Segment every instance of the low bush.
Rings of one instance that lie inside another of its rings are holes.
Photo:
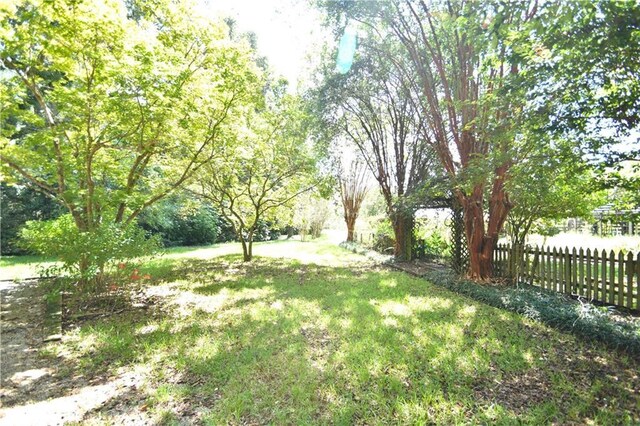
[[[386,254],[381,253],[374,249],[369,248],[356,242],[351,242],[345,241],[338,244],[342,248],[348,250],[354,253],[363,255],[376,262],[381,263],[388,262],[392,261],[393,257],[392,255]]]
[[[451,254],[451,248],[449,243],[440,232],[431,232],[424,235],[425,236],[415,235],[413,251],[415,258],[433,260],[437,259],[450,258]]]
[[[70,214],[65,214],[56,219],[47,221],[29,221],[21,231],[20,236],[22,247],[30,252],[53,257],[60,262],[41,272],[43,276],[53,276],[64,277],[82,292],[93,293],[101,291],[113,280],[113,275],[129,274],[129,269],[135,272],[135,266],[131,260],[152,254],[159,248],[159,238],[149,238],[144,230],[134,225],[115,224],[107,221],[91,232],[79,232]]]
[[[53,200],[39,192],[30,188],[11,185],[0,183],[0,252],[3,255],[23,255],[29,252],[21,246],[18,240],[20,230],[28,220],[51,220],[63,214],[63,208]]]
[[[524,284],[514,287],[496,287],[478,284],[464,279],[460,279],[448,272],[430,272],[424,276],[435,284],[495,307],[503,308],[544,323],[560,330],[570,332],[586,340],[600,341],[614,348],[621,349],[636,357],[640,357],[640,321],[634,322],[621,322],[612,318],[608,309],[574,300],[562,294],[547,291],[539,288]]]

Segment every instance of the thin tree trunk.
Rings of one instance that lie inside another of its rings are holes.
[[[245,238],[241,236],[241,240],[243,249],[243,261],[248,262],[252,260],[252,251],[253,235],[253,231],[249,231],[248,234],[246,238]]]
[[[246,262],[251,260],[251,257],[249,252],[249,248],[247,242],[246,242],[244,237],[240,237],[243,251],[243,260]]]

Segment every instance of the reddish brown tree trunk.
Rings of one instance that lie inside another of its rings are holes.
[[[493,253],[511,206],[504,185],[508,165],[497,168],[493,183],[489,203],[488,215],[485,230],[484,199],[483,201],[484,185],[480,184],[476,185],[470,195],[466,195],[460,192],[456,193],[463,208],[465,230],[469,252],[469,264],[468,277],[475,280],[489,280],[492,276],[492,263]]]
[[[394,232],[395,241],[394,250],[394,257],[399,260],[408,261],[412,260],[413,236],[413,232],[414,220],[413,216],[408,216],[400,214],[392,215],[392,224]]]

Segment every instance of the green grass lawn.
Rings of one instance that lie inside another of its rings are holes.
[[[40,268],[52,266],[55,262],[51,259],[43,256],[29,255],[27,256],[0,256],[0,280],[17,280],[35,277],[37,277]]]
[[[372,265],[361,257],[322,241],[312,242],[281,241],[256,245],[256,260],[243,264],[236,245],[173,251],[145,266],[153,276],[147,291],[163,302],[158,312],[126,313],[89,322],[68,334],[61,345],[48,347],[46,355],[61,357],[78,374],[93,375],[106,372],[144,371],[146,384],[139,390],[145,407],[158,421],[170,424],[186,416],[191,421],[218,424],[444,424],[476,423],[527,424],[565,423],[632,424],[640,418],[638,362],[600,346],[588,344],[511,313],[492,308],[450,292],[421,279]]]

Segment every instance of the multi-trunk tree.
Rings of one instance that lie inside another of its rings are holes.
[[[422,128],[425,124],[419,115],[409,87],[412,83],[396,70],[388,59],[378,56],[378,52],[374,48],[359,53],[350,71],[344,75],[330,72],[319,92],[319,96],[323,117],[358,148],[359,154],[367,168],[373,175],[383,196],[394,233],[394,257],[409,261],[412,257],[414,217],[415,212],[422,202],[418,196],[430,182],[437,178],[439,167],[435,165],[432,151],[422,136]]]
[[[238,130],[237,141],[225,147],[222,157],[206,166],[191,190],[213,204],[227,221],[233,225],[237,237],[242,244],[244,261],[252,261],[254,235],[262,220],[277,220],[278,211],[292,202],[298,196],[314,187],[315,158],[307,140],[305,115],[298,99],[290,95],[267,92],[274,95],[273,99],[267,99],[265,106],[245,116],[245,126]]]
[[[239,106],[254,94],[255,70],[248,47],[230,42],[225,25],[196,16],[188,6],[163,1],[155,3],[152,11],[145,2],[21,1],[0,11],[0,66],[2,73],[0,84],[1,124],[1,155],[3,171],[19,182],[37,189],[63,205],[71,217],[78,235],[95,233],[103,226],[130,227],[143,210],[185,184],[204,166],[220,154]],[[100,272],[102,264],[96,269],[88,252],[79,262],[79,272],[85,278]]]
[[[390,10],[382,12],[391,31],[408,51],[413,66],[407,72],[414,73],[419,82],[421,114],[426,124],[423,128],[423,135],[436,152],[444,169],[454,184],[453,193],[462,208],[470,259],[468,275],[475,279],[486,279],[492,276],[492,254],[512,205],[507,189],[511,169],[525,149],[518,138],[518,126],[522,121],[523,100],[519,96],[525,91],[517,86],[524,83],[520,75],[523,61],[517,49],[518,39],[536,15],[537,3],[512,3],[502,6],[485,2],[457,2],[428,4],[423,1],[395,3]]]
[[[348,169],[340,168],[337,175],[341,201],[343,208],[343,215],[347,229],[347,236],[346,241],[353,242],[354,238],[355,225],[363,202],[369,189],[367,175],[368,170],[364,164],[357,160],[352,160]]]
[[[530,149],[525,145],[532,140],[519,138],[517,128],[523,119],[524,101],[522,95],[530,81],[522,78],[521,69],[525,59],[518,49],[518,42],[536,18],[537,3],[510,3],[462,1],[442,2],[391,1],[362,4],[339,2],[326,4],[331,15],[342,16],[360,23],[367,31],[367,42],[378,47],[397,42],[409,60],[400,60],[386,49],[378,49],[376,60],[387,57],[402,77],[410,83],[410,98],[415,100],[416,115],[420,117],[420,139],[437,157],[451,184],[454,197],[463,210],[465,230],[470,256],[469,276],[476,279],[490,278],[492,253],[512,205],[507,190],[511,167]]]
[[[597,154],[594,160],[604,160],[607,149],[622,139],[627,150],[617,150],[618,158],[636,158],[639,150],[636,143],[639,120],[638,85],[638,7],[635,1],[612,2],[604,0],[587,3],[571,0],[548,2],[534,0],[518,2],[456,0],[448,1],[403,0],[370,2],[329,1],[320,2],[327,12],[327,18],[339,32],[346,26],[360,26],[359,36],[368,44],[380,47],[375,52],[358,50],[355,57],[363,54],[375,61],[390,60],[407,80],[414,83],[411,90],[423,121],[422,138],[435,152],[451,183],[455,199],[463,209],[465,230],[470,256],[469,277],[488,280],[492,274],[492,252],[515,201],[509,194],[511,183],[518,177],[514,167],[545,152],[550,138],[539,136],[545,133],[570,140],[578,152],[587,143]],[[383,48],[394,42],[400,43],[410,60],[397,60],[400,56]]]

